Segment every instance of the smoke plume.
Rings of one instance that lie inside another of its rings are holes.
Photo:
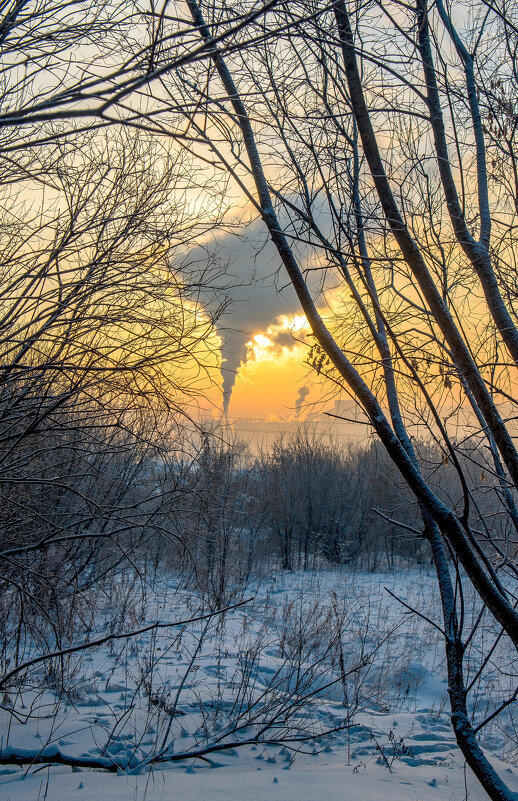
[[[189,255],[190,261],[196,263],[208,262],[220,265],[218,280],[209,290],[200,290],[200,299],[209,309],[224,305],[226,310],[215,325],[221,340],[221,371],[223,387],[223,413],[227,416],[237,372],[241,363],[245,363],[247,356],[246,343],[257,333],[265,330],[279,315],[297,312],[299,305],[291,285],[280,288],[277,281],[278,256],[272,246],[264,241],[257,233],[262,230],[260,222],[248,226],[246,239],[228,235],[218,236],[209,246],[193,249]]]
[[[300,415],[302,410],[302,406],[305,399],[310,392],[310,386],[304,385],[298,389],[297,398],[295,404],[295,416],[298,418]]]

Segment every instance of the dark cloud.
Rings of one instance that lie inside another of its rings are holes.
[[[297,336],[295,336],[289,331],[280,331],[274,335],[268,334],[269,338],[273,340],[280,348],[284,347],[288,348],[292,348],[296,344],[297,340]],[[299,333],[298,338],[303,338]]]

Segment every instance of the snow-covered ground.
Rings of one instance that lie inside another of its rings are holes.
[[[99,648],[66,658],[66,696],[43,664],[31,671],[33,686],[17,697],[5,700],[17,710],[17,719],[2,712],[2,752],[25,750],[39,759],[58,753],[75,758],[77,766],[0,766],[0,797],[14,801],[81,799],[85,801],[161,800],[292,801],[406,799],[482,799],[487,797],[466,769],[449,724],[443,651],[439,631],[393,598],[397,596],[435,622],[441,623],[434,576],[423,572],[385,575],[319,571],[311,573],[278,574],[260,581],[245,596],[254,598],[221,618],[206,619],[177,628],[165,628],[125,641],[112,641]],[[159,619],[163,622],[189,618],[201,608],[198,596],[167,576],[147,596],[145,606],[125,601],[125,619],[118,622],[124,630],[141,627]],[[483,719],[505,697],[517,673],[500,643],[478,686],[473,700]],[[518,770],[510,764],[516,753],[510,712],[501,723],[490,726],[482,739],[507,784],[518,793]],[[473,676],[477,670],[477,648],[492,633],[482,625],[471,655]],[[93,759],[119,768],[117,773],[80,767]],[[203,751],[197,759],[179,757]],[[105,623],[111,618],[108,602]]]

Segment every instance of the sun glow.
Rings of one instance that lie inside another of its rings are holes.
[[[308,367],[305,363],[310,342],[305,339],[311,328],[303,314],[280,315],[265,329],[256,333],[246,344],[246,356],[240,365],[232,394],[231,407],[231,416],[240,417],[255,417],[267,419],[291,419],[295,417],[298,392],[302,386],[308,383]]]
[[[253,343],[255,343],[261,348],[265,349],[274,344],[269,338],[262,334],[258,334],[253,337]]]
[[[290,359],[304,361],[307,350],[306,336],[310,329],[305,316],[301,315],[282,315],[264,331],[254,335],[250,341],[246,343],[247,352],[245,361],[241,363],[240,372],[252,363],[257,363],[263,361],[269,362]]]

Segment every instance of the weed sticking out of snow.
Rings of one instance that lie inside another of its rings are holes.
[[[24,756],[24,766],[5,766],[0,775],[2,794],[14,801],[36,797],[43,768],[48,774],[46,799],[73,797],[78,789],[82,798],[127,798],[130,781],[134,799],[167,798],[175,786],[181,798],[271,798],[316,801],[314,777],[319,776],[330,798],[415,798],[441,792],[440,798],[460,798],[464,782],[463,763],[449,723],[442,638],[437,630],[406,607],[425,610],[428,617],[440,618],[434,577],[423,572],[388,575],[317,571],[277,574],[257,586],[250,601],[226,613],[173,628],[154,629],[128,640],[110,640],[100,647],[69,656],[57,682],[57,664],[38,665],[26,676],[20,692],[4,700],[3,722],[5,726],[0,752],[4,763],[12,753]],[[181,588],[181,580],[165,576],[136,615],[125,622],[106,602],[94,629],[114,633],[117,629],[202,616],[207,612],[198,596]],[[479,672],[478,658],[492,632],[482,626],[470,646],[469,665],[474,683],[473,705],[486,711],[512,687],[512,672],[503,645],[492,652],[491,670]],[[482,742],[498,759],[516,757],[511,735],[514,722],[511,710],[485,731]],[[127,610],[136,608],[118,586],[113,599]],[[82,771],[81,781],[69,784],[70,771]],[[62,758],[69,767],[43,767]],[[479,792],[474,784],[471,799]]]

